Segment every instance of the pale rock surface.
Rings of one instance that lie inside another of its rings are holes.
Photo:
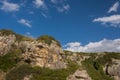
[[[112,59],[112,63],[114,64],[111,65],[106,67],[106,72],[109,76],[114,78],[114,80],[120,80],[120,60]]]
[[[0,34],[0,55],[2,55],[8,53],[11,49],[13,44],[15,43],[16,39],[15,35],[11,35],[7,36],[3,35],[1,36]]]
[[[27,61],[29,60],[31,65],[36,66],[44,67],[48,67],[53,69],[64,68],[66,67],[66,64],[62,61],[62,57],[63,56],[59,55],[64,53],[62,49],[53,41],[54,42],[50,44],[52,45],[48,45],[44,43],[35,41],[33,42],[28,41],[24,41],[20,43],[19,46],[22,50],[23,48],[23,53],[24,51],[23,56],[24,60]]]
[[[86,70],[78,70],[80,69],[76,70],[77,71],[73,74],[67,77],[67,80],[92,80],[87,73]]]

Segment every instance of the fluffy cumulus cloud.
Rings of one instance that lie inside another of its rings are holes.
[[[81,45],[81,43],[77,42],[68,43],[62,47],[66,50],[67,50],[75,52],[106,52],[104,51],[109,52],[120,52],[120,39],[110,40],[104,39],[98,42],[91,42],[88,44],[84,46]]]
[[[33,2],[37,8],[41,8],[46,9],[47,7],[44,1],[45,0],[37,0],[33,1]]]
[[[19,10],[20,6],[17,4],[8,2],[8,1],[5,0],[3,1],[2,2],[1,10],[8,12],[20,11]]]
[[[110,24],[110,26],[119,27],[120,27],[120,15],[113,15],[106,17],[102,17],[94,19],[93,22],[101,22],[103,24]]]
[[[18,19],[18,22],[30,28],[32,27],[31,22],[28,20],[24,19],[20,19],[19,21]]]
[[[119,2],[117,2],[111,7],[110,8],[108,11],[108,13],[115,12],[119,11],[118,10],[119,4]]]

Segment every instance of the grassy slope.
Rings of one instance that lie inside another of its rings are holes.
[[[93,80],[114,80],[112,78],[108,77],[109,76],[105,74],[103,70],[103,66],[104,67],[106,63],[111,65],[112,63],[112,58],[116,59],[120,59],[120,54],[118,53],[107,53],[101,57],[99,57],[96,59],[95,60],[96,54],[92,54],[91,56],[93,56],[91,58],[87,59],[86,60],[82,62],[84,68],[85,68],[92,79]]]

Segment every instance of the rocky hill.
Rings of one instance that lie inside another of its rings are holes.
[[[46,35],[41,36],[36,39],[20,35],[10,30],[0,30],[0,80],[120,80],[120,53],[116,53],[112,52],[110,53],[106,52],[102,53],[76,53],[62,50],[60,43],[57,40],[50,36]]]

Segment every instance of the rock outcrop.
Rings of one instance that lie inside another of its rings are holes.
[[[2,57],[3,57],[3,59],[1,58],[0,67],[0,80],[5,80],[6,75],[13,69],[18,67],[18,66],[26,64],[30,66],[32,69],[30,70],[34,70],[35,66],[37,66],[42,69],[58,69],[59,72],[60,70],[61,74],[63,70],[63,74],[68,74],[62,79],[73,80],[91,80],[95,78],[96,80],[109,79],[114,78],[114,80],[120,80],[120,55],[112,53],[113,54],[103,53],[98,53],[94,54],[88,53],[89,54],[71,52],[69,51],[63,51],[58,41],[53,38],[48,36],[44,36],[40,37],[37,39],[33,39],[25,37],[26,36],[19,35],[15,33],[10,31],[6,32],[6,30],[5,29],[2,33],[0,30],[0,57]],[[31,76],[33,79],[34,74],[35,73],[31,71],[29,75],[27,75],[23,76],[23,80],[30,80]],[[9,62],[11,59],[11,64],[13,64],[8,66],[10,67],[6,67],[9,65],[4,63],[4,56],[7,61],[5,62]],[[92,73],[93,75],[97,75],[99,77],[91,76],[87,75]],[[103,70],[101,69],[104,65],[105,66]],[[76,63],[77,67],[72,63]],[[4,68],[5,70],[8,72],[4,72]],[[7,55],[5,54],[11,54],[9,55],[5,56]],[[105,72],[107,74],[102,74]],[[5,68],[8,68],[8,70],[6,69]],[[49,70],[52,72],[54,71]],[[24,71],[24,66],[23,69]],[[18,74],[20,74],[19,72]],[[71,63],[73,64],[70,64]],[[63,68],[65,69],[62,69]],[[65,73],[66,72],[68,73]],[[71,74],[72,73],[74,74]],[[57,77],[56,78],[57,80]]]
[[[85,71],[87,70],[78,70],[80,69],[76,70],[77,71],[73,74],[68,76],[67,79],[68,80],[92,80],[89,76],[87,72]]]
[[[29,63],[30,64],[37,66],[43,67],[47,67],[55,69],[60,68],[64,68],[65,66],[65,64],[62,60],[62,56],[59,54],[63,54],[63,52],[61,48],[57,45],[56,44],[54,40],[51,44],[52,45],[48,45],[44,43],[35,41],[33,42],[27,41],[23,41],[25,42],[21,42],[19,46],[21,48],[22,48],[24,53],[22,55],[25,61]]]
[[[15,43],[16,39],[15,35],[7,35],[9,36],[3,35],[0,33],[0,55],[2,55],[8,53],[11,49],[13,44]]]
[[[117,60],[113,59],[112,61],[112,65],[106,65],[106,74],[110,75],[109,76],[114,78],[114,80],[120,80],[120,60]]]
[[[29,41],[17,41],[16,39],[16,35],[14,35],[16,34],[4,35],[0,33],[0,55],[4,55],[8,53],[10,53],[8,52],[13,50],[11,49],[15,50],[13,49],[17,49],[21,50],[22,60],[22,61],[26,61],[25,62],[32,65],[33,66],[48,67],[54,69],[65,68],[66,66],[66,64],[64,63],[61,55],[65,53],[63,52],[62,48],[57,44],[57,41],[53,40],[51,40],[51,44],[48,44],[42,41],[38,41],[35,39],[32,41],[27,40]],[[15,46],[15,48],[12,47]]]

